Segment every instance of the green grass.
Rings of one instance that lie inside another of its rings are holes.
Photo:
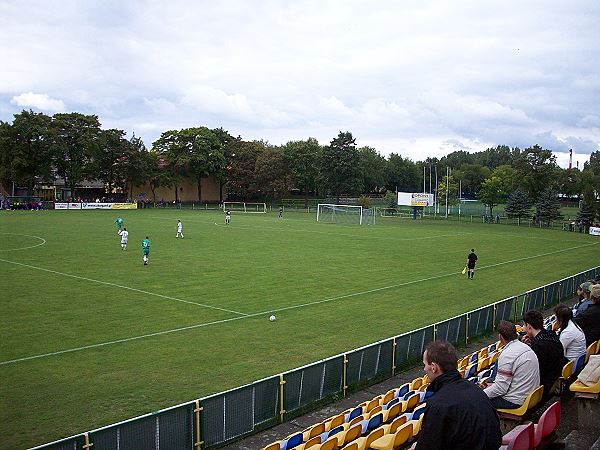
[[[57,211],[0,213],[0,311],[0,448],[19,448],[40,444],[228,389],[462,313],[592,267],[597,261],[599,239],[587,235],[520,227],[436,221],[384,220],[374,227],[315,223],[313,214],[294,213],[279,221],[274,214],[234,214],[231,226],[224,226],[222,213],[201,211],[141,210],[137,211]],[[475,280],[470,281],[459,275],[471,246],[480,256]],[[122,253],[113,221],[120,213],[130,233],[129,249]],[[150,265],[142,266],[140,243],[146,234],[153,241]],[[179,217],[184,225],[185,239],[174,239]],[[274,324],[267,320],[273,310],[279,319]],[[192,328],[152,336],[148,335],[186,327]]]

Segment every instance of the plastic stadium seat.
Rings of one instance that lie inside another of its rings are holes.
[[[595,384],[591,386],[587,386],[578,380],[577,380],[569,386],[570,391],[575,392],[576,397],[598,399],[600,392],[600,378]]]
[[[477,362],[478,360],[478,352],[473,352],[469,357],[469,364],[472,364]]]
[[[323,423],[325,424],[325,431],[329,431],[329,430],[345,423],[345,414],[343,413],[338,415],[337,415],[325,420]]]
[[[523,404],[519,408],[511,409],[496,409],[501,418],[506,418],[516,420],[521,420],[527,411],[535,407],[542,399],[544,386],[542,385],[531,392],[526,398]]]
[[[534,426],[532,422],[519,428],[518,432],[511,436],[509,441],[505,445],[500,446],[500,450],[530,450],[534,448]],[[502,443],[504,444],[504,438]]]
[[[345,431],[335,435],[338,441],[337,447],[341,447],[358,438],[362,435],[362,428],[361,424],[356,424],[349,428]]]
[[[320,436],[315,436],[307,441],[304,445],[304,446],[297,447],[298,450],[307,450],[310,448],[314,446],[318,446],[321,444],[321,440]]]
[[[403,404],[402,409],[404,411],[412,411],[418,404],[420,400],[420,393],[416,392],[418,393],[413,393],[408,399],[403,401],[402,404]]]
[[[303,433],[301,432],[289,436],[289,437],[283,440],[280,445],[280,449],[282,450],[286,450],[291,449],[303,443]]]
[[[497,345],[497,343],[494,343],[488,346],[488,355],[496,351]]]
[[[370,411],[378,406],[379,406],[380,402],[379,403],[379,398],[375,398],[367,402],[366,406],[363,409],[363,414],[365,413],[369,413]]]
[[[530,448],[535,448],[539,446],[543,440],[549,437],[553,434],[560,424],[560,402],[555,402],[546,409],[540,418],[537,424],[534,424],[534,438]],[[502,443],[505,445],[514,440],[516,436],[529,426],[529,424],[518,426],[503,436]],[[549,443],[548,438],[546,443]]]
[[[280,450],[280,444],[279,442],[275,442],[275,443],[270,444],[262,448],[262,450]]]
[[[342,448],[342,450],[360,450],[359,443],[356,441],[354,441],[350,443]]]
[[[402,404],[397,402],[392,407],[382,411],[383,417],[383,422],[387,423],[388,422],[393,420],[397,417],[399,416],[402,411]]]
[[[403,415],[396,418],[389,424],[384,425],[380,426],[385,430],[385,434],[392,434],[396,432],[399,427],[407,422],[407,418]]]
[[[334,435],[318,447],[312,447],[316,450],[335,450],[337,447],[338,442]]]
[[[406,383],[400,387],[396,392],[396,398],[398,398],[402,399],[403,395],[404,396],[409,390],[410,392],[409,383]]]
[[[361,422],[362,429],[362,433],[360,434],[364,435],[369,432],[378,427],[383,423],[383,414],[379,413],[374,416],[369,419],[370,420],[365,420]]]
[[[370,434],[365,437],[358,438],[355,442],[359,445],[357,450],[365,450],[370,448],[372,442],[377,439],[383,436],[385,433],[384,428],[380,427],[371,432]]]
[[[422,385],[423,381],[421,377],[414,379],[410,384],[410,390],[416,390]]]
[[[307,441],[312,438],[321,434],[326,431],[325,428],[325,424],[323,423],[319,423],[307,429],[303,432],[303,441]]]
[[[363,413],[363,408],[360,406],[358,406],[350,411],[345,417],[345,421],[348,422],[349,422],[353,419],[358,416],[361,416]]]
[[[391,390],[382,396],[381,397],[380,404],[385,405],[383,404],[388,404],[389,402],[395,398],[395,390]]]
[[[398,430],[393,434],[387,434],[376,440],[371,443],[371,448],[378,450],[391,450],[402,446],[412,438],[412,434],[413,428],[411,424],[407,423],[400,426]]]
[[[480,359],[479,359],[477,367],[477,373],[484,370],[488,368],[490,364],[490,358],[486,356]]]
[[[585,364],[586,362],[587,353],[583,353],[585,354],[580,355],[575,362],[574,370],[574,374],[575,373],[581,370]]]
[[[383,407],[384,410],[387,410],[394,406],[395,404],[399,403],[400,399],[396,398],[395,398],[391,400],[385,405]]]

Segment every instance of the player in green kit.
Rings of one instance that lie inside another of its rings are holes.
[[[120,217],[118,217],[115,221],[117,228],[117,233],[120,234],[123,226],[123,222],[124,222],[122,218]]]
[[[151,241],[149,239],[147,235],[146,238],[142,241],[142,245],[143,259],[144,265],[148,265]]]

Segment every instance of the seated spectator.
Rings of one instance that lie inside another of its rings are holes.
[[[573,320],[573,312],[569,307],[563,304],[558,304],[554,311],[560,331],[559,338],[563,346],[565,357],[574,361],[586,351],[586,340],[585,335],[581,329]]]
[[[505,408],[512,409],[520,407],[530,393],[540,385],[540,375],[538,359],[534,351],[526,344],[520,341],[514,323],[502,320],[498,326],[499,338],[504,347],[498,358],[498,370],[494,383],[485,388],[484,391],[490,399],[495,408]]]
[[[498,417],[489,399],[478,386],[463,379],[457,370],[457,355],[453,345],[446,341],[438,340],[428,344],[423,355],[424,370],[431,382],[427,389],[435,394],[428,399],[420,435],[415,448],[419,450],[453,449],[486,450],[497,450],[501,444],[502,436]]]
[[[600,284],[592,285],[590,297],[592,302],[588,308],[577,315],[574,321],[583,331],[586,338],[586,345],[588,346],[600,338]]]
[[[577,290],[578,298],[578,302],[573,308],[573,315],[576,316],[579,312],[583,311],[588,308],[591,303],[590,296],[590,290],[593,283],[589,281],[581,283]]]
[[[544,320],[542,314],[538,311],[532,310],[525,313],[523,318],[525,331],[525,336],[523,336],[523,341],[530,346],[537,356],[539,366],[540,378],[540,382],[544,387],[544,394],[548,395],[554,383],[560,376],[564,365],[568,360],[564,355],[564,349],[559,337],[555,332],[546,330],[543,325]]]

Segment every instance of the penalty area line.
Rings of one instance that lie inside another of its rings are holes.
[[[0,366],[74,352],[118,344],[146,338],[158,336],[220,324],[259,316],[267,314],[301,308],[359,296],[405,286],[429,281],[446,277],[455,276],[462,272],[458,271],[439,275],[372,289],[338,296],[301,304],[278,308],[226,319],[198,324],[121,339],[53,352],[25,357],[11,360],[0,361]],[[528,260],[542,257],[599,244],[594,242],[578,246],[515,259],[481,267],[477,270],[482,270]]]
[[[11,264],[29,268],[54,274],[60,275],[80,280],[88,281],[100,284],[127,290],[139,293],[188,304],[199,306],[206,308],[218,310],[239,315],[240,316],[247,316],[248,314],[228,309],[196,302],[181,299],[165,295],[139,289],[104,281],[76,275],[61,272],[18,262],[7,260],[0,258],[0,261]]]

